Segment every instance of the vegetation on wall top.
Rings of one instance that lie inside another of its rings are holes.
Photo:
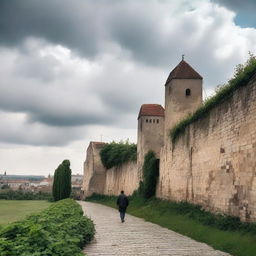
[[[217,87],[216,94],[213,96],[205,100],[202,106],[197,109],[193,114],[188,116],[172,128],[170,132],[170,136],[173,142],[182,134],[184,133],[187,126],[200,119],[208,115],[211,110],[225,100],[231,97],[236,90],[241,87],[246,86],[252,77],[256,72],[256,58],[253,54],[249,53],[249,58],[245,64],[240,64],[236,67],[234,77],[229,80],[227,84]]]
[[[118,166],[129,161],[136,161],[137,159],[137,145],[133,143],[129,143],[128,139],[126,142],[122,142],[117,143],[113,141],[113,142],[105,144],[101,150],[100,153],[101,160],[103,164],[106,169],[109,169],[115,166]]]

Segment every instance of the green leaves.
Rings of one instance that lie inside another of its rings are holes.
[[[67,198],[69,198],[71,191],[71,176],[70,161],[68,160],[64,160],[58,167],[55,171],[54,175],[53,188],[52,193],[53,191],[53,196],[55,201],[61,200]]]
[[[157,179],[159,175],[159,162],[158,158],[157,160],[153,151],[149,151],[145,156],[144,160],[143,169],[143,182],[140,182],[140,185],[138,191],[145,199],[149,198],[153,196],[155,196],[156,189]]]
[[[58,256],[83,255],[81,252],[81,248],[93,238],[95,231],[93,222],[91,220],[84,216],[80,205],[79,205],[74,201],[70,199],[65,199],[53,204],[50,207],[39,214],[32,215],[22,221],[11,224],[5,227],[0,230],[0,256],[46,256],[44,255]]]
[[[131,161],[136,161],[137,157],[137,148],[136,144],[130,144],[127,140],[125,143],[123,142],[116,143],[116,142],[109,143],[104,145],[100,152],[100,154],[101,160],[105,168],[109,169],[115,166],[118,166],[126,162]]]

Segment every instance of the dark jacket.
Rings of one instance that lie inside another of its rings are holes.
[[[119,208],[119,211],[125,211],[128,205],[129,205],[129,201],[126,195],[124,194],[120,194],[117,200],[117,202],[116,202]]]

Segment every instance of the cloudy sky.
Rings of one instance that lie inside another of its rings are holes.
[[[0,0],[0,7],[0,173],[6,171],[10,174],[39,174],[46,175],[53,172],[63,159],[70,159],[73,173],[82,173],[87,148],[89,141],[108,141],[126,139],[136,143],[137,114],[142,103],[158,103],[163,104],[164,84],[170,72],[181,60],[181,55],[185,53],[185,60],[193,66],[204,78],[205,95],[209,96],[217,85],[225,83],[232,75],[236,65],[245,61],[248,57],[248,51],[256,54],[256,1],[252,0],[130,0]]]

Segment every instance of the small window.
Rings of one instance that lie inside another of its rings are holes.
[[[152,122],[151,118],[149,122],[151,123]]]
[[[159,123],[159,119],[155,120],[158,122],[156,123]]]
[[[190,89],[186,89],[185,94],[186,96],[190,96],[191,94],[191,90]]]
[[[146,119],[146,123],[148,123],[148,119]]]
[[[155,123],[155,119],[153,119],[153,123]]]

